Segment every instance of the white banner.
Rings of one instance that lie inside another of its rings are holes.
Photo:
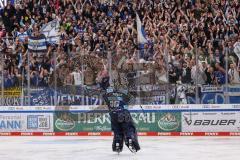
[[[203,93],[207,93],[214,92],[212,93],[219,92],[223,92],[223,86],[219,86],[207,85],[203,85],[201,88],[201,92]]]
[[[230,111],[227,112],[225,111],[221,112],[182,112],[182,132],[240,132],[240,112],[236,112]]]
[[[177,110],[181,111],[182,110],[186,111],[187,110],[191,111],[198,110],[205,110],[209,109],[214,110],[219,110],[232,109],[237,110],[235,109],[240,109],[240,104],[175,104],[173,105],[131,105],[129,106],[129,110],[143,110],[141,109],[148,110]],[[70,105],[66,106],[2,106],[0,107],[0,111],[47,111],[66,110],[79,110],[83,111],[94,110],[107,110],[107,106],[105,105]]]
[[[0,132],[53,132],[53,114],[49,113],[0,113]]]

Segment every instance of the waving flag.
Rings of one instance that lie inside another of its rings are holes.
[[[148,42],[145,37],[144,34],[145,36],[145,32],[140,19],[138,14],[136,12],[136,17],[137,27],[138,39],[138,43],[143,44]]]
[[[236,42],[234,45],[234,52],[238,57],[239,61],[240,59],[240,42]]]
[[[17,32],[16,35],[19,39],[20,42],[24,42],[27,37],[28,39],[28,34],[26,30],[25,32],[21,33],[22,32]]]
[[[55,19],[55,20],[52,21],[44,25],[40,30],[40,32],[46,36],[46,39],[48,43],[53,44],[59,44],[60,38],[59,30],[60,26],[59,21]]]
[[[33,52],[45,52],[47,51],[47,47],[46,40],[45,36],[43,34],[37,37],[31,36],[29,38],[28,45],[28,49]]]

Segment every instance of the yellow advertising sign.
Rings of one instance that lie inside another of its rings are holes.
[[[21,96],[21,92],[22,92],[21,88],[14,87],[16,88],[12,88],[4,89],[3,92],[3,97],[20,97]],[[2,90],[0,90],[0,97],[2,97]]]

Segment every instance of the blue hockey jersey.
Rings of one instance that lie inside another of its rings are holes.
[[[120,110],[125,109],[127,109],[128,103],[130,101],[130,97],[126,94],[122,92],[113,90],[109,90],[111,91],[106,91],[108,92],[104,94],[103,97],[107,105],[109,110],[112,111]]]

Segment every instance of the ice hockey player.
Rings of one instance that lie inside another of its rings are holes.
[[[111,127],[114,134],[114,136],[112,146],[112,150],[119,153],[122,151],[123,147],[123,143],[125,140],[125,144],[130,150],[130,151],[135,153],[140,150],[140,147],[138,141],[136,128],[133,121],[129,111],[127,108],[128,108],[128,103],[130,100],[130,98],[125,91],[122,91],[109,87],[103,97],[108,106],[109,112],[111,119]]]

